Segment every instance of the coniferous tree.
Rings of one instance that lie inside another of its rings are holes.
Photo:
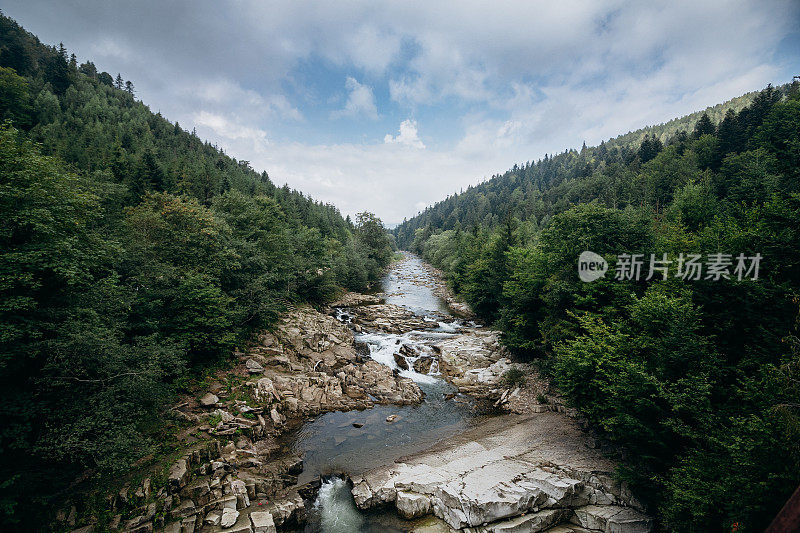
[[[694,128],[693,135],[694,138],[698,138],[703,135],[712,135],[715,133],[716,129],[714,125],[709,117],[707,113],[704,112],[701,116]]]

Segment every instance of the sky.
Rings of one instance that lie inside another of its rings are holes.
[[[137,97],[150,107],[260,171],[266,170],[277,186],[286,183],[351,215],[369,209],[391,226],[451,194],[522,162],[607,139],[647,125],[661,123],[768,85],[786,83],[800,73],[800,2],[795,0],[541,1],[308,1],[137,0],[128,2],[3,0],[0,9],[48,44],[62,43],[79,58],[134,83]]]

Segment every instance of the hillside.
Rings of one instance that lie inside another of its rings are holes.
[[[595,147],[584,147],[579,151],[572,149],[559,154],[548,154],[539,161],[516,164],[508,171],[437,203],[392,229],[401,248],[410,246],[416,231],[429,225],[433,228],[448,230],[455,228],[457,224],[464,229],[477,225],[495,228],[507,212],[522,220],[534,219],[538,223],[578,201],[585,201],[596,193],[580,191],[596,181],[595,174],[602,174],[606,168],[615,165],[630,167],[639,155],[638,163],[646,162],[639,153],[640,147],[645,139],[656,139],[660,148],[671,142],[678,142],[694,130],[697,123],[704,116],[713,124],[722,122],[728,113],[738,113],[750,105],[758,96],[759,92],[751,92],[728,101],[665,123],[644,128],[615,137]],[[790,89],[788,85],[776,89],[778,94],[784,94]],[[579,185],[568,183],[585,178]]]
[[[4,413],[0,442],[0,522],[10,527],[26,517],[26,531],[44,527],[54,506],[79,483],[91,478],[96,486],[128,473],[133,465],[173,452],[178,425],[165,414],[164,407],[207,369],[228,366],[233,348],[246,344],[254,331],[270,326],[288,306],[301,302],[322,303],[346,289],[364,289],[376,280],[391,257],[390,241],[378,219],[366,212],[354,224],[333,207],[272,183],[266,172],[259,173],[136,101],[133,83],[97,70],[92,62],[80,63],[62,47],[46,46],[12,20],[0,14],[0,212],[5,223],[0,233],[0,334],[4,343],[0,363],[1,401]]]
[[[715,109],[716,125],[706,113],[619,137],[598,147],[567,152],[519,167],[441,202],[395,229],[397,241],[444,271],[452,288],[481,316],[503,331],[502,342],[520,358],[536,362],[603,437],[623,448],[626,465],[619,473],[656,513],[661,528],[670,531],[763,531],[800,482],[800,380],[800,314],[797,307],[800,294],[800,89],[797,83],[777,89],[770,88]],[[578,274],[580,254],[593,251],[594,270],[582,282]]]

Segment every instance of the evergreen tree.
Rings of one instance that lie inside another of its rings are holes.
[[[715,127],[707,113],[703,113],[694,128],[693,133],[693,138],[698,138],[703,135],[714,135],[716,131]]]

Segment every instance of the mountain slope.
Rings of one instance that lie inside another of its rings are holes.
[[[516,165],[508,171],[476,186],[470,186],[466,191],[448,197],[394,228],[393,232],[401,248],[410,246],[417,230],[429,226],[433,229],[452,230],[458,224],[463,230],[476,225],[496,227],[507,213],[523,220],[534,218],[537,223],[577,201],[587,201],[595,192],[582,193],[579,199],[572,198],[573,191],[591,186],[596,174],[601,174],[611,166],[630,167],[638,157],[643,162],[639,151],[644,139],[655,139],[662,146],[671,142],[680,142],[684,133],[691,133],[704,114],[711,123],[722,122],[728,113],[739,113],[759,97],[760,92],[751,92],[731,100],[662,124],[648,127],[615,137],[596,147],[584,147],[581,151],[569,150],[559,154],[547,155],[539,161]],[[776,90],[782,95],[790,89],[788,85]],[[567,182],[584,179],[585,183],[578,185]]]
[[[0,521],[8,528],[47,529],[48,513],[84,479],[96,487],[125,475],[136,462],[170,453],[181,444],[175,435],[181,424],[165,415],[164,405],[210,368],[228,364],[233,349],[248,342],[253,331],[270,326],[287,306],[297,302],[321,302],[336,295],[342,288],[363,289],[376,280],[391,257],[391,244],[378,219],[365,213],[355,226],[335,209],[284,187],[275,187],[265,172],[259,173],[150,110],[135,98],[133,84],[96,69],[91,62],[80,64],[61,47],[47,47],[12,20],[0,15],[0,120],[0,214],[5,222],[0,232],[0,384],[0,399],[4,414],[0,438]]]
[[[635,132],[596,147],[560,154],[511,171],[441,202],[395,229],[397,241],[444,271],[452,287],[485,319],[503,331],[502,342],[520,358],[531,360],[554,381],[569,400],[603,437],[625,449],[621,476],[656,514],[663,531],[763,531],[800,482],[800,171],[800,88],[797,83],[776,90],[768,86],[737,112],[728,108],[717,125],[702,113],[690,132],[662,135],[682,124]],[[607,262],[605,274],[587,283],[579,278],[579,255],[591,250],[595,266]]]

